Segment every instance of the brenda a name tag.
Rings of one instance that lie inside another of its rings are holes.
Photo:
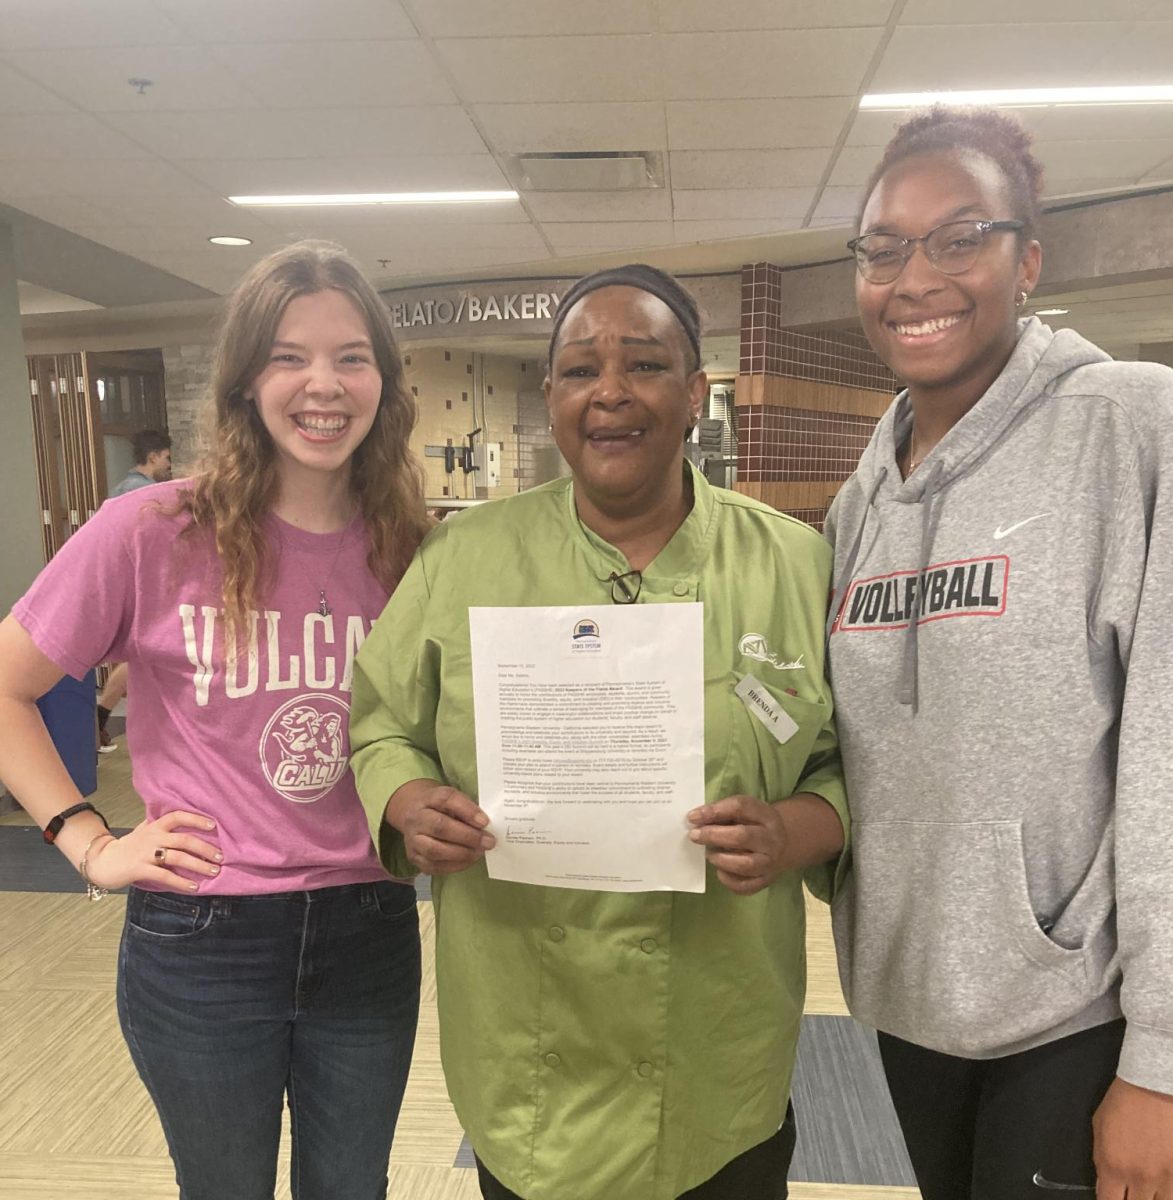
[[[799,727],[786,711],[779,706],[765,687],[751,674],[746,674],[735,689],[735,693],[744,703],[752,715],[758,719],[771,733],[780,744],[784,744],[797,732]]]

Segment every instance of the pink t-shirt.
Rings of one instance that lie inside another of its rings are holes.
[[[209,534],[181,535],[188,518],[167,515],[184,480],[144,488],[109,501],[64,545],[12,611],[45,655],[76,679],[104,660],[128,662],[127,733],[134,783],[151,820],[180,808],[208,814],[218,825],[208,837],[225,854],[221,873],[214,879],[199,875],[201,894],[254,894],[319,888],[384,878],[348,765],[348,718],[354,656],[389,597],[367,568],[368,541],[361,517],[340,533],[321,535],[303,532],[270,515],[266,520],[275,575],[260,599],[250,637],[256,650],[225,670],[219,563]],[[319,615],[319,589],[325,590],[330,616]]]

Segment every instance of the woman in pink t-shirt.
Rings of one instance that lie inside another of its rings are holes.
[[[302,242],[254,266],[230,299],[214,369],[212,449],[202,473],[112,499],[68,541],[0,626],[0,777],[81,874],[92,897],[130,885],[118,977],[118,1009],[131,1056],[160,1113],[183,1200],[272,1200],[283,1106],[288,1096],[293,1136],[292,1188],[297,1200],[377,1200],[385,1195],[389,1151],[407,1074],[419,1006],[419,940],[413,887],[387,878],[378,862],[348,766],[348,719],[353,659],[427,528],[421,472],[406,447],[415,416],[385,307],[353,262],[334,245]],[[93,664],[110,660],[129,663],[128,744],[147,819],[118,837],[78,794],[50,740],[34,702],[66,673],[80,679]]]

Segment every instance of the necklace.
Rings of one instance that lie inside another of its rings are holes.
[[[919,459],[916,454],[916,433],[914,425],[910,433],[908,456],[908,463],[905,475],[906,479],[923,463],[924,454]]]
[[[315,613],[322,617],[332,616],[333,611],[327,600],[326,586],[333,576],[342,550],[349,538],[349,529],[343,529],[340,533],[329,568],[322,578],[317,588],[318,596],[318,602]],[[296,556],[301,557],[303,552],[298,548],[291,546],[279,532],[282,548],[291,549]]]

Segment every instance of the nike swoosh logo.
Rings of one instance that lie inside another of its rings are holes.
[[[1078,1192],[1091,1195],[1095,1190],[1094,1186],[1067,1184],[1053,1182],[1045,1178],[1039,1170],[1034,1174],[1032,1182],[1040,1189],[1066,1192]]]
[[[997,541],[1007,536],[1030,523],[1053,515],[1052,512],[1034,515],[1007,527],[1004,529],[999,526],[994,532],[993,536]]]

